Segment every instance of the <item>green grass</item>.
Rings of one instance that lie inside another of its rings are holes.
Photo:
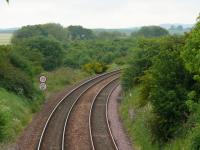
[[[148,127],[148,120],[150,116],[151,118],[151,109],[150,105],[146,105],[145,107],[141,108],[139,108],[139,95],[140,87],[136,87],[131,91],[126,93],[126,95],[124,95],[123,100],[120,107],[120,111],[121,117],[123,121],[124,126],[126,129],[132,141],[133,144],[134,142],[134,148],[137,150],[158,150],[158,149],[157,145],[152,145],[151,140],[151,135],[150,131]]]
[[[45,92],[46,98],[48,98],[53,94],[64,89],[64,88],[68,87],[73,84],[78,82],[83,79],[89,76],[89,75],[84,72],[80,70],[75,70],[71,68],[65,68],[63,67],[51,72],[45,72],[44,75],[47,76],[47,83],[46,81],[47,86],[47,90]],[[38,84],[40,83],[38,82],[37,82]]]
[[[195,143],[198,143],[200,140],[200,125],[184,134],[179,137],[177,137],[170,142],[165,145],[161,147],[158,146],[158,144],[152,142],[149,120],[153,117],[152,108],[150,104],[146,104],[145,106],[141,107],[139,107],[140,102],[140,88],[141,87],[137,86],[132,89],[132,91],[128,92],[123,96],[123,100],[120,107],[120,113],[124,126],[127,131],[129,135],[129,136],[134,144],[134,148],[137,150],[199,150],[197,149],[193,149],[191,148],[195,138],[199,137],[199,141]],[[134,116],[133,118],[131,114],[133,112],[134,112]]]
[[[0,33],[0,45],[5,45],[10,44],[11,38],[13,34],[11,33]]]
[[[21,97],[7,91],[1,88],[0,89],[0,128],[1,132],[0,137],[0,141],[7,142],[9,142],[9,140],[14,139],[18,134],[27,124],[31,119],[32,115],[31,106],[27,99]]]
[[[13,93],[9,92],[2,88],[0,88],[0,150],[2,146],[3,147],[6,147],[13,143],[21,132],[27,125],[31,120],[34,113],[38,111],[40,107],[44,100],[44,96],[43,98],[41,94],[36,94],[34,100],[31,101],[23,97],[21,97]],[[44,93],[45,97],[45,99],[47,99],[56,92],[60,91],[66,87],[67,87],[87,77],[88,75],[80,70],[76,70],[69,68],[61,68],[57,70],[50,72],[45,72],[44,74],[48,77],[47,84],[47,89]],[[36,86],[38,87],[39,85],[39,81],[35,81]]]

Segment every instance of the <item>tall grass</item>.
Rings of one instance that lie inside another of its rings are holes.
[[[88,74],[80,70],[75,70],[71,68],[67,68],[63,67],[51,72],[46,72],[43,74],[47,76],[47,83],[46,81],[47,86],[47,90],[45,92],[46,98],[48,98],[53,94],[56,92],[60,91],[65,88],[66,88],[71,85],[78,82],[83,79],[87,77],[88,75]],[[38,84],[37,86],[39,86],[39,82],[40,81],[35,82]]]
[[[156,145],[152,145],[151,140],[151,135],[150,131],[148,127],[148,120],[150,116],[151,118],[151,109],[150,105],[146,105],[145,107],[140,108],[139,105],[139,95],[140,87],[136,87],[131,91],[126,93],[121,104],[120,111],[121,117],[123,121],[124,127],[126,128],[129,135],[132,141],[135,150],[158,150],[158,146]]]
[[[28,101],[27,99],[21,97],[9,92],[4,89],[0,88],[0,142],[7,142],[17,136],[20,131],[24,128],[31,119],[32,116],[31,105]]]

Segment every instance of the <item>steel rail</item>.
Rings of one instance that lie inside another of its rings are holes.
[[[119,150],[115,140],[113,136],[109,121],[108,116],[108,105],[110,98],[114,91],[119,85],[118,83],[111,91],[107,98],[106,107],[106,119],[107,125],[109,132],[109,134],[113,142],[113,144],[116,150]]]
[[[115,70],[115,71],[107,73],[102,74],[94,77],[85,81],[76,87],[74,88],[61,99],[56,105],[49,116],[42,131],[37,147],[37,150],[40,150],[43,138],[48,125],[54,113],[57,109],[62,103],[65,99],[75,91],[80,88],[84,85],[90,82],[92,82],[98,79],[107,75],[108,75],[108,77],[116,74],[120,72],[122,70]],[[90,87],[93,86],[92,84]],[[102,81],[104,79],[103,77]]]
[[[89,122],[90,137],[90,138],[92,145],[92,149],[95,150],[95,147],[92,134],[92,129],[91,120],[93,107],[95,102],[97,98],[104,88],[105,88],[113,82],[118,79],[119,79],[119,77],[115,79],[110,82],[100,89],[97,94],[94,98],[90,109]],[[109,130],[109,134],[111,134],[110,136],[112,140],[113,144],[116,149],[117,150],[118,150],[117,146],[111,133]],[[107,99],[106,101],[106,118],[107,116]],[[108,96],[109,98],[111,94],[109,94]],[[113,90],[112,88],[112,90],[111,93]],[[116,87],[115,85],[114,87]],[[107,120],[107,118],[105,119]],[[107,123],[107,121],[105,122]]]
[[[77,98],[70,109],[70,110],[66,118],[65,124],[63,129],[62,144],[62,150],[64,150],[65,142],[65,134],[67,125],[70,115],[72,111],[72,110],[82,95],[86,92],[93,86],[95,85],[95,84],[91,86],[86,89],[81,93],[79,97],[77,97]],[[108,77],[108,78],[115,75],[117,74],[114,74]],[[102,80],[106,80],[104,79],[101,80],[101,81],[97,82],[97,84],[102,81]],[[113,81],[112,79],[111,83]]]

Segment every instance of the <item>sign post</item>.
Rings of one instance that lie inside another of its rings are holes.
[[[47,89],[46,80],[47,82],[47,77],[43,75],[42,76],[41,75],[39,79],[40,83],[40,87],[39,85],[40,89],[41,90],[43,91]]]

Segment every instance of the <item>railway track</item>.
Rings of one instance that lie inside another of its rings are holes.
[[[89,119],[90,136],[93,150],[102,150],[102,148],[105,150],[118,150],[118,148],[112,135],[112,133],[110,127],[107,112],[108,114],[107,108],[108,110],[108,103],[110,96],[111,95],[113,91],[119,83],[118,79],[116,79],[101,89],[100,89],[98,93],[94,99],[92,104],[91,107]]]
[[[79,109],[77,108],[83,108],[79,110],[83,110],[86,108],[91,107],[92,101],[99,89],[100,88],[109,83],[114,82],[118,77],[119,79],[120,70],[119,70],[112,72],[103,74],[88,80],[83,83],[75,88],[60,101],[55,107],[47,120],[40,137],[38,144],[36,148],[38,150],[58,150],[63,149],[61,150],[67,149],[84,149],[79,141],[73,141],[74,136],[70,134],[74,134],[73,129],[77,130],[75,129],[73,125],[77,123],[78,120],[80,121],[81,115],[84,116],[84,111],[77,113]],[[86,144],[88,144],[90,150],[92,147],[92,143],[91,143],[89,131],[90,131],[89,126],[87,121],[88,130],[83,132],[87,132],[84,137],[88,136]],[[90,100],[91,102],[87,102],[87,100]],[[91,110],[89,109],[88,115]],[[88,119],[89,114],[86,118]],[[82,103],[84,105],[81,105],[81,101]],[[79,142],[77,143],[72,143],[74,142]],[[75,148],[73,146],[71,145],[75,145]],[[75,132],[78,133],[80,132]],[[78,115],[78,119],[77,118]]]

